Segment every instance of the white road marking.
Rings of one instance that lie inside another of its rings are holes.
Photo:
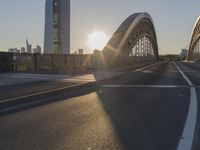
[[[139,72],[147,69],[159,63],[155,63],[150,65],[149,65],[142,68],[138,69],[132,72]]]
[[[36,96],[49,93],[51,92],[55,92],[60,90],[64,90],[70,88],[78,86],[84,84],[82,83],[78,84],[77,84],[70,86],[68,86],[64,87],[51,90],[47,90],[45,91],[32,94],[30,94],[22,96],[12,98],[3,100],[0,101],[0,105],[1,103],[10,102],[24,98],[33,97],[31,96]]]
[[[186,88],[190,86],[185,85],[103,85],[100,87],[107,88]]]
[[[50,100],[47,99],[43,99],[39,101],[32,101],[27,103],[23,103],[18,105],[16,105],[6,108],[0,109],[0,113],[4,113],[14,110],[19,109],[25,107],[32,106],[37,104],[41,104],[41,102],[46,102]],[[68,95],[75,94],[78,92],[80,92],[84,89],[80,89],[78,90],[72,91],[64,94]],[[56,98],[56,95],[55,95],[50,98]],[[25,96],[24,97],[25,99]]]
[[[189,80],[189,79],[181,70],[176,64],[175,62],[174,64],[177,69],[185,80],[186,80],[190,87],[190,104],[188,113],[186,122],[183,133],[182,132],[182,137],[179,142],[177,150],[191,150],[192,148],[193,140],[195,132],[195,128],[197,119],[197,95],[196,90],[193,83]]]
[[[62,78],[47,77],[41,77],[37,76],[33,77],[27,76],[18,75],[14,75],[10,77],[17,78],[32,79],[45,80],[49,81],[50,80],[65,81],[79,82],[82,81],[95,81],[95,79],[86,79],[82,78],[84,79],[73,77],[75,78],[64,78],[60,77]]]

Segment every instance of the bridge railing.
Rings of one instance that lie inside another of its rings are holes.
[[[61,70],[70,71],[76,69],[94,69],[99,68],[114,67],[118,67],[137,64],[142,63],[147,63],[155,61],[154,57],[146,56],[127,56],[119,57],[119,58],[116,64],[108,65],[104,64],[103,61],[104,61],[101,54],[88,54],[82,55],[72,54],[68,55],[50,54],[39,54],[17,53],[11,53],[1,52],[0,55],[0,72],[24,72],[33,71],[44,70],[48,71],[57,69]]]
[[[13,70],[12,65],[12,54],[10,53],[0,52],[0,72],[9,72]]]
[[[50,69],[57,68],[64,69],[68,69],[80,67],[92,67],[96,65],[95,63],[98,58],[98,56],[87,54],[89,55],[68,55],[50,54],[13,54],[12,63],[13,61],[13,70],[16,71],[26,71],[33,70]]]

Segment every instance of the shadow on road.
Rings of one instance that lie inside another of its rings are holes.
[[[174,94],[169,94],[169,96],[162,97],[167,93],[171,92],[173,93],[174,89],[167,90],[165,89],[159,90],[159,94],[156,95],[156,90],[152,90],[146,91],[147,89],[143,88],[143,89],[124,90],[122,88],[118,89],[102,89],[98,91],[98,95],[104,109],[110,118],[113,126],[118,134],[121,143],[126,150],[134,150],[132,149],[141,150],[171,150],[176,149],[179,140],[184,126],[185,119],[184,114],[186,117],[187,111],[188,103],[186,99],[174,99]],[[110,93],[118,93],[114,95]],[[179,111],[176,109],[179,108]],[[123,90],[123,94],[121,91]]]
[[[81,88],[81,89],[77,87],[77,90],[74,92],[63,92],[63,91],[57,94],[52,94],[48,96],[42,95],[42,97],[31,97],[24,100],[22,101],[26,101],[28,102],[24,102],[21,106],[21,101],[17,102],[16,103],[14,107],[3,112],[0,112],[0,116],[2,116],[12,114],[17,112],[26,111],[26,110],[41,106],[50,104],[55,103],[61,101],[65,101],[71,98],[76,97],[77,97],[89,94],[95,91],[99,87],[96,85],[92,86],[90,86],[86,88]],[[5,107],[6,109],[6,106],[2,106],[0,105],[1,108]],[[18,105],[18,102],[20,104],[20,108]]]

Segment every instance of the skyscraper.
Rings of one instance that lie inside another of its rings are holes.
[[[29,43],[27,38],[26,40],[27,52],[28,53],[32,53],[32,45],[30,44]]]
[[[70,52],[70,0],[46,0],[45,11],[45,28],[44,47],[44,53],[63,54],[69,54]]]

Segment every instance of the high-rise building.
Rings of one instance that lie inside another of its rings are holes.
[[[20,49],[15,48],[15,53],[20,53]]]
[[[28,40],[26,40],[27,52],[28,53],[32,53],[32,46],[33,45],[29,44]]]
[[[44,53],[63,54],[69,54],[70,52],[70,0],[46,0],[45,11],[45,28],[44,47]]]
[[[36,53],[41,54],[42,50],[42,49],[38,44],[35,49],[34,47],[33,49],[33,53]]]
[[[21,47],[21,53],[26,53],[25,47]]]
[[[15,53],[15,49],[13,48],[11,48],[7,51],[10,53]]]
[[[10,48],[8,51],[8,52],[13,53],[20,53],[20,49],[16,48]]]

